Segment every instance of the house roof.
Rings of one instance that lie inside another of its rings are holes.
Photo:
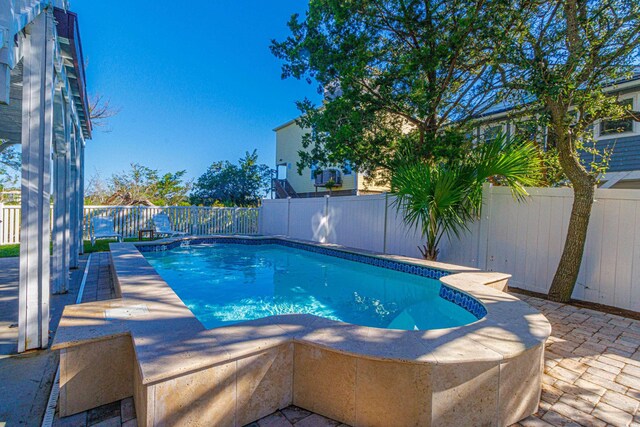
[[[490,107],[481,114],[477,115],[476,118],[488,118],[497,115],[506,113],[516,108],[516,106],[529,104],[535,100],[535,96],[529,96],[524,98],[521,102],[516,103],[512,101],[502,101],[497,103]],[[632,84],[632,87],[639,86],[640,88],[640,66],[632,66],[632,76],[614,81],[613,83],[605,88],[613,91],[617,90],[619,86]]]
[[[78,125],[85,139],[91,138],[92,129],[89,108],[89,103],[86,88],[85,68],[79,31],[77,15],[62,8],[53,8],[55,27],[55,44],[53,58],[53,65],[57,74],[61,77],[58,81],[65,95],[70,98],[69,106],[73,115],[77,117]],[[7,89],[9,90],[8,103],[0,103],[0,142],[7,144],[21,144],[22,134],[23,61],[19,60],[16,64],[11,62],[14,58],[4,58],[0,54],[0,74],[4,67],[10,66]],[[35,13],[44,13],[41,8],[34,11],[26,11],[16,19],[20,25],[27,25]],[[24,37],[21,32],[15,39],[15,45],[19,43]],[[64,4],[63,0],[57,0],[55,4]]]
[[[489,118],[492,116],[503,114],[515,109],[516,106],[530,103],[534,101],[535,97],[529,95],[516,104],[513,100],[507,101],[500,101],[491,106],[480,114],[475,117],[478,119],[484,119]],[[632,75],[629,77],[615,81],[608,87],[612,90],[616,90],[618,86],[636,83],[640,88],[640,66],[632,66]],[[297,118],[288,121],[274,128],[273,131],[276,132],[293,124],[296,122]]]
[[[88,98],[86,88],[85,68],[77,14],[60,8],[54,8],[54,15],[56,22],[56,29],[61,48],[66,57],[65,66],[76,105],[80,121],[82,122],[83,132],[85,138],[91,138],[92,127],[90,118]]]
[[[293,119],[292,119],[274,128],[273,131],[276,132],[295,123],[297,119],[297,118]]]

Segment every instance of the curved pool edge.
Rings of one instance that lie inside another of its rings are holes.
[[[153,401],[167,389],[188,399],[185,389],[216,372],[234,370],[234,390],[247,386],[239,376],[240,366],[252,366],[259,372],[270,363],[265,378],[271,376],[268,389],[277,389],[276,398],[259,397],[259,386],[247,402],[267,399],[264,407],[252,403],[234,410],[234,423],[252,421],[277,409],[284,403],[294,404],[353,425],[372,425],[366,420],[385,419],[392,414],[399,420],[419,420],[421,425],[490,423],[498,426],[515,422],[537,410],[543,361],[544,344],[551,331],[550,324],[542,314],[517,298],[491,287],[507,280],[509,275],[483,272],[475,269],[369,252],[310,242],[296,242],[445,270],[451,274],[439,278],[445,285],[477,298],[487,309],[485,317],[471,324],[455,328],[421,331],[390,330],[347,324],[311,315],[288,315],[274,316],[214,329],[206,330],[132,243],[112,244],[112,263],[120,299],[67,307],[54,341],[54,348],[61,349],[61,360],[73,364],[73,347],[92,345],[129,334],[135,365],[131,387],[144,425],[166,422],[187,406]],[[120,319],[107,318],[106,312],[141,306],[145,307],[147,313]],[[456,393],[464,399],[469,410],[453,410],[451,400]],[[420,388],[412,399],[393,384]],[[352,396],[370,396],[366,402],[352,402]],[[186,239],[164,239],[161,244],[181,243]],[[247,238],[293,240],[269,236]],[[391,391],[405,397],[398,402]],[[339,389],[327,394],[326,386]],[[428,415],[418,408],[430,407]],[[387,396],[383,402],[376,396]]]

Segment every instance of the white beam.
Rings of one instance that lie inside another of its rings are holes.
[[[81,132],[79,135],[78,147],[79,153],[79,193],[78,214],[79,222],[77,232],[78,239],[79,245],[79,253],[84,254],[83,232],[84,216],[84,178],[85,180],[84,168],[85,164],[84,159],[85,144]]]
[[[70,268],[74,269],[79,267],[79,256],[78,228],[79,224],[78,213],[78,188],[79,170],[78,166],[79,160],[79,151],[78,147],[80,144],[79,131],[74,125],[73,132],[73,136],[71,142],[70,177],[69,187],[70,191],[69,195],[70,217],[70,230],[72,230],[70,240]]]
[[[19,329],[18,352],[29,350],[48,346],[49,314],[50,270],[49,261],[50,227],[49,210],[51,179],[51,148],[53,133],[53,107],[54,85],[53,50],[53,18],[51,9],[47,9],[34,19],[30,26],[24,53],[22,119],[22,193],[19,298]]]
[[[615,173],[606,173],[604,177],[607,181],[598,188],[606,189],[612,187],[620,181],[626,178],[632,172],[619,172]]]
[[[70,140],[69,123],[70,119],[69,110],[65,105],[65,99],[59,91],[56,95],[54,123],[55,146],[54,155],[54,188],[53,233],[52,294],[60,294],[68,292],[69,286],[69,257],[70,253],[69,240],[69,230],[70,224],[69,217],[70,209],[69,204],[70,152],[69,148]]]
[[[5,105],[9,104],[10,98],[10,67],[6,64],[0,64],[0,104],[5,104]]]
[[[10,29],[12,25],[12,4],[11,0],[0,0],[0,104],[8,104],[10,99],[10,72],[13,65],[11,56],[13,47],[11,45],[12,42]]]

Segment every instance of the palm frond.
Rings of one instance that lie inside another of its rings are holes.
[[[437,248],[443,236],[460,237],[463,231],[468,230],[468,224],[478,217],[482,206],[482,186],[489,179],[493,180],[510,187],[515,198],[522,199],[528,195],[525,187],[537,185],[540,180],[541,162],[536,148],[533,144],[520,140],[510,139],[500,134],[496,139],[477,146],[466,159],[455,162],[436,162],[416,159],[405,155],[400,156],[392,173],[391,187],[396,196],[395,203],[397,209],[403,216],[405,223],[413,228],[419,228],[427,243],[421,251],[424,255],[435,258],[438,252]]]
[[[503,134],[501,134],[491,141],[480,144],[477,149],[477,158],[476,162],[477,180],[483,183],[488,179],[494,178],[511,189],[513,196],[520,200],[528,195],[525,187],[538,185],[541,181],[541,160],[535,145],[531,143],[518,138],[510,138]]]

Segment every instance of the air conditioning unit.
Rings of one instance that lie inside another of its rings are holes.
[[[326,187],[328,182],[332,182],[334,187],[338,187],[342,185],[342,172],[337,169],[326,169],[317,172],[315,176],[315,187]]]

